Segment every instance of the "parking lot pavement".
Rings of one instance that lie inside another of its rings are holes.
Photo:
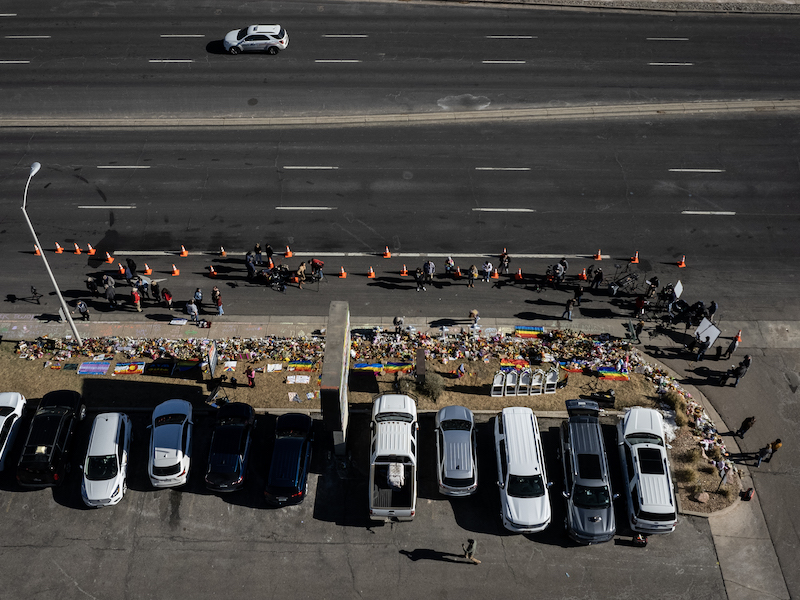
[[[246,489],[229,495],[207,493],[202,483],[212,418],[198,413],[195,419],[195,447],[190,483],[182,490],[151,490],[146,475],[147,413],[135,413],[129,493],[116,508],[84,509],[79,493],[78,463],[87,443],[91,418],[81,424],[73,454],[73,472],[61,489],[24,491],[15,486],[13,472],[0,475],[0,543],[5,567],[0,572],[0,587],[7,598],[218,598],[234,593],[247,597],[328,598],[361,597],[403,598],[467,596],[532,595],[557,598],[634,597],[653,592],[659,597],[706,599],[726,597],[707,519],[682,516],[674,534],[652,538],[645,549],[633,547],[625,535],[600,546],[579,547],[568,541],[563,530],[564,511],[556,452],[558,420],[540,419],[552,488],[553,522],[543,534],[528,536],[507,534],[500,523],[491,429],[486,419],[479,427],[480,485],[476,496],[450,500],[438,494],[435,482],[431,415],[422,416],[420,432],[421,463],[419,512],[412,522],[392,524],[371,523],[367,517],[366,445],[367,415],[356,415],[351,422],[352,467],[348,479],[340,479],[329,458],[326,433],[318,431],[308,500],[298,507],[266,509],[262,497],[274,418],[261,415]],[[478,540],[478,566],[461,559],[461,545],[470,537]]]

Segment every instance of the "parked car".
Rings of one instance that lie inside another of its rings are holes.
[[[586,400],[566,400],[566,406],[569,416],[560,426],[560,452],[562,459],[565,489],[563,493],[567,506],[566,526],[569,536],[578,543],[587,544],[606,542],[614,538],[616,527],[608,464],[599,420],[600,410],[597,402]]]
[[[21,419],[26,403],[26,399],[22,394],[14,392],[0,393],[0,471],[4,470],[7,457],[12,447],[18,431],[20,427]]]
[[[240,29],[230,31],[224,38],[223,43],[225,50],[234,55],[243,52],[266,52],[272,56],[287,48],[289,41],[288,33],[278,24],[270,25],[253,25]]]
[[[78,423],[85,418],[86,408],[79,393],[71,390],[60,390],[47,393],[42,399],[33,417],[17,468],[17,478],[20,485],[32,487],[54,486],[62,483],[70,465],[68,460],[73,436]]]
[[[210,445],[208,464],[205,480],[207,488],[217,491],[226,492],[238,490],[244,485],[252,439],[252,433],[255,426],[255,411],[249,404],[234,402],[221,406],[218,411]]]
[[[275,441],[265,493],[266,502],[274,506],[283,506],[301,503],[306,498],[308,477],[312,453],[312,429],[313,421],[311,417],[303,414],[290,413],[279,416],[276,423]]]
[[[503,525],[511,531],[518,533],[534,533],[543,531],[550,523],[552,515],[549,499],[549,487],[553,484],[547,481],[545,462],[537,420],[531,409],[523,407],[509,407],[502,410],[495,420],[494,433]]]
[[[87,506],[98,507],[115,505],[121,501],[127,489],[127,475],[129,448],[132,430],[131,418],[122,413],[102,413],[95,418],[92,428],[85,460],[82,466],[83,476],[81,488],[82,499]]]
[[[152,416],[151,433],[148,466],[148,473],[152,485],[157,488],[182,486],[188,481],[191,458],[192,442],[192,408],[190,403],[184,400],[174,399],[165,402],[156,407]]]
[[[473,494],[477,489],[478,483],[476,434],[473,412],[462,406],[448,406],[438,412],[435,419],[435,434],[437,454],[437,478],[439,490],[442,494],[453,496],[465,496]]]
[[[618,445],[626,489],[627,512],[631,529],[635,532],[646,534],[670,533],[676,528],[677,516],[675,495],[666,448],[662,415],[654,409],[635,407],[629,409],[618,426]]]

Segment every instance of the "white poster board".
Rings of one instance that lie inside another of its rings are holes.
[[[707,337],[709,337],[709,348],[713,345],[719,336],[721,332],[712,322],[705,318],[703,319],[695,331],[695,336],[702,341]]]
[[[683,286],[680,280],[678,280],[676,284],[675,284],[673,288],[674,290],[675,298],[678,299],[680,298],[683,291]]]

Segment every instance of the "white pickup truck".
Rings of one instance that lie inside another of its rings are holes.
[[[418,428],[416,402],[409,396],[397,394],[386,394],[374,399],[371,424],[370,477],[370,518],[374,520],[411,520],[415,515],[417,495],[417,450]]]

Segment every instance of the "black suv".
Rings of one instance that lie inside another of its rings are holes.
[[[79,421],[85,417],[86,409],[78,392],[67,390],[61,390],[47,393],[41,401],[33,417],[25,444],[17,467],[17,479],[21,485],[31,487],[55,486],[62,482],[68,468],[68,457],[71,439]]]
[[[279,416],[276,423],[276,436],[265,495],[266,502],[274,506],[281,506],[299,504],[305,499],[307,488],[307,481],[311,462],[312,442],[311,434],[313,422],[312,417],[302,414],[290,413]]]

